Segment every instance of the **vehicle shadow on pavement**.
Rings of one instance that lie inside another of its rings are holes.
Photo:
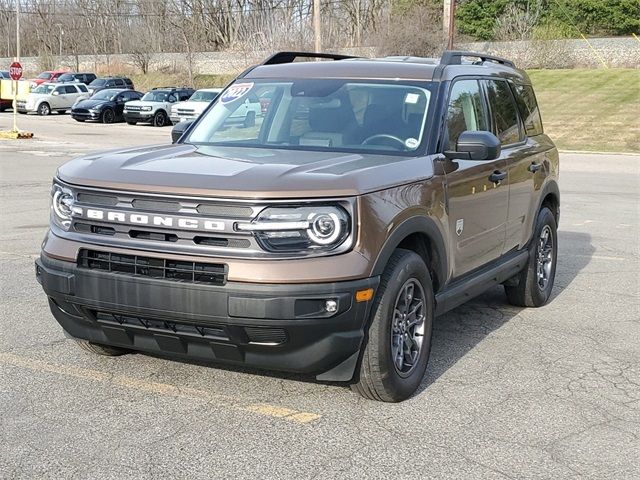
[[[497,286],[467,303],[437,318],[434,325],[431,354],[426,376],[415,395],[419,395],[477,345],[486,337],[504,325],[519,314],[523,309],[509,304],[502,286]],[[553,302],[571,283],[589,263],[595,250],[591,242],[591,235],[579,232],[559,231],[558,236],[559,249],[555,283],[549,302]]]

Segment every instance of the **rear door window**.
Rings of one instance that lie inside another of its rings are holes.
[[[489,124],[481,93],[479,84],[477,80],[459,80],[454,83],[450,92],[447,116],[447,126],[449,146],[450,149],[455,148],[456,143],[460,134],[465,131],[489,130]]]
[[[535,136],[543,133],[542,123],[539,109],[533,89],[531,85],[525,85],[515,84],[513,86],[516,102],[518,105],[521,117],[523,120],[526,133],[529,136]]]
[[[65,87],[65,93],[70,94],[74,94],[78,93],[74,85],[68,85],[66,86]]]
[[[121,79],[115,79],[115,84],[119,87],[123,87],[125,86],[125,82]]]
[[[507,81],[501,80],[483,80],[486,86],[494,132],[503,145],[516,143],[524,139],[524,132],[522,132],[516,106],[511,90]]]

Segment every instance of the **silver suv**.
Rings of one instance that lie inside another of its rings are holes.
[[[129,102],[125,105],[124,114],[125,121],[130,125],[135,125],[140,122],[146,123],[150,123],[155,126],[160,127],[170,124],[169,115],[172,104],[181,101],[187,101],[195,91],[189,88],[155,88],[145,94],[141,100]]]
[[[24,113],[35,112],[39,115],[48,115],[53,111],[63,114],[68,110],[78,101],[89,97],[89,93],[86,85],[79,83],[68,83],[64,84],[54,83],[43,83],[30,92],[26,100],[18,100],[17,105],[17,109],[19,113]]]

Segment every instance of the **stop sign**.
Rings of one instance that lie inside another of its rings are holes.
[[[10,65],[9,72],[10,76],[12,80],[16,81],[20,79],[22,76],[23,70],[21,64],[18,62],[14,62]]]

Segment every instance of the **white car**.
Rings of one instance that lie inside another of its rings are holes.
[[[195,120],[218,95],[222,90],[222,88],[209,88],[207,89],[199,89],[186,101],[178,102],[171,107],[170,118],[171,122],[174,124],[187,120]]]
[[[188,88],[173,88],[159,88],[153,89],[145,94],[141,100],[128,102],[124,108],[124,117],[127,124],[134,125],[138,123],[150,123],[155,126],[160,127],[170,124],[169,113],[173,104],[179,101],[184,101],[189,99],[195,90]]]
[[[39,115],[48,115],[53,111],[63,114],[72,107],[75,102],[85,99],[89,97],[89,93],[86,85],[78,83],[68,83],[64,84],[54,83],[43,83],[30,92],[26,100],[19,100],[17,103],[17,109],[19,113],[24,113],[35,112]]]

